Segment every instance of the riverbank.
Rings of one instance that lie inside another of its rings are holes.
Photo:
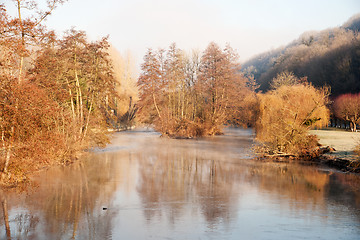
[[[310,133],[319,136],[319,143],[323,146],[328,146],[334,150],[324,154],[320,157],[318,161],[331,167],[347,172],[353,172],[360,173],[360,157],[354,151],[355,147],[360,143],[360,133],[356,132],[350,132],[334,128],[330,128],[322,130],[311,130]]]

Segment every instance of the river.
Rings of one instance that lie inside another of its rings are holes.
[[[33,178],[33,184],[26,191],[0,190],[0,239],[173,239],[299,239],[360,239],[360,175],[346,174],[325,167],[309,166],[292,163],[271,163],[254,160],[252,151],[253,135],[252,130],[234,129],[226,129],[225,135],[195,140],[180,140],[161,138],[158,133],[148,130],[138,130],[115,133],[111,144],[104,149],[95,149],[86,156],[70,166],[56,167],[37,173]]]

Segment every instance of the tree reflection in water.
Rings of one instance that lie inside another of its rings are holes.
[[[249,160],[251,156],[252,134],[250,130],[231,130],[224,136],[198,140],[175,140],[162,138],[151,132],[125,132],[116,134],[112,145],[103,150],[99,150],[73,165],[41,172],[35,179],[39,186],[22,194],[9,191],[0,192],[0,239],[130,239],[163,238],[188,239],[209,238],[236,239],[240,237],[257,238],[265,238],[272,232],[271,238],[286,239],[292,236],[303,238],[313,238],[331,236],[343,236],[347,232],[346,225],[353,229],[349,237],[360,233],[360,175],[343,174],[326,169],[290,163],[267,163]],[[323,231],[317,230],[313,225],[329,231],[328,235]],[[301,226],[293,225],[294,221]]]
[[[26,239],[30,238],[41,239],[78,239],[77,235],[83,239],[97,239],[111,235],[112,225],[112,215],[107,211],[103,210],[103,206],[110,206],[112,197],[117,187],[117,175],[114,169],[118,169],[121,162],[110,160],[106,154],[100,161],[93,157],[64,168],[57,168],[39,173],[41,176],[38,187],[31,189],[25,194],[20,195],[22,199],[16,200],[19,195],[16,193],[7,193],[6,197],[2,200],[2,206],[4,214],[12,210],[6,207],[7,198],[14,204],[14,218],[10,220],[10,227],[6,227],[6,233],[0,232],[0,239],[3,236],[10,236],[10,229],[13,239]],[[7,213],[0,218],[5,221],[5,226],[7,226]]]

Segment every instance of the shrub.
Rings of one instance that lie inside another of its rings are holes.
[[[258,141],[263,144],[262,152],[269,154],[285,153],[300,156],[317,146],[317,139],[313,136],[308,136],[308,130],[312,127],[321,127],[327,125],[329,118],[329,109],[326,107],[328,94],[326,89],[317,89],[308,84],[298,84],[290,86],[282,86],[265,94],[259,94],[259,114],[256,126],[256,136]]]

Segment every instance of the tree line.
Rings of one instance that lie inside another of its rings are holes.
[[[138,82],[140,97],[138,104],[139,110],[139,119],[144,122],[154,124],[156,130],[171,137],[181,137],[185,138],[219,134],[224,124],[240,124],[245,125],[251,122],[252,112],[248,112],[255,99],[255,94],[249,85],[249,81],[239,70],[238,56],[229,45],[222,49],[215,43],[210,43],[202,54],[196,51],[189,54],[172,44],[167,51],[163,49],[155,51],[150,48],[144,57],[144,62],[141,66],[141,72]]]
[[[9,16],[4,5],[0,5],[0,133],[1,137],[0,156],[0,182],[16,183],[27,179],[27,174],[44,166],[55,163],[66,163],[72,160],[82,150],[95,146],[101,146],[109,142],[108,133],[108,127],[116,127],[123,116],[118,113],[122,99],[116,90],[119,86],[112,59],[109,53],[109,44],[107,36],[97,41],[89,41],[85,32],[72,29],[68,31],[61,37],[57,37],[55,32],[48,30],[42,22],[59,6],[65,2],[61,0],[48,0],[46,9],[42,12],[37,6],[36,1],[15,0],[14,4],[18,12],[18,16]],[[33,15],[24,18],[23,13],[24,9],[32,11]]]
[[[254,78],[246,76],[241,72],[237,56],[234,51],[229,45],[222,49],[216,43],[210,43],[202,53],[194,52],[189,56],[174,44],[166,51],[161,49],[155,52],[150,48],[145,56],[141,74],[138,81],[140,94],[139,107],[140,120],[146,123],[154,124],[156,130],[167,136],[174,137],[188,138],[219,134],[225,125],[231,125],[255,128],[258,145],[258,152],[264,155],[284,154],[299,157],[312,156],[317,155],[318,138],[308,135],[308,130],[313,127],[322,127],[328,124],[330,112],[328,108],[329,100],[329,87],[316,88],[305,78],[298,79],[293,73],[285,72],[277,75],[271,82],[272,89],[265,93],[256,93],[257,85]]]

